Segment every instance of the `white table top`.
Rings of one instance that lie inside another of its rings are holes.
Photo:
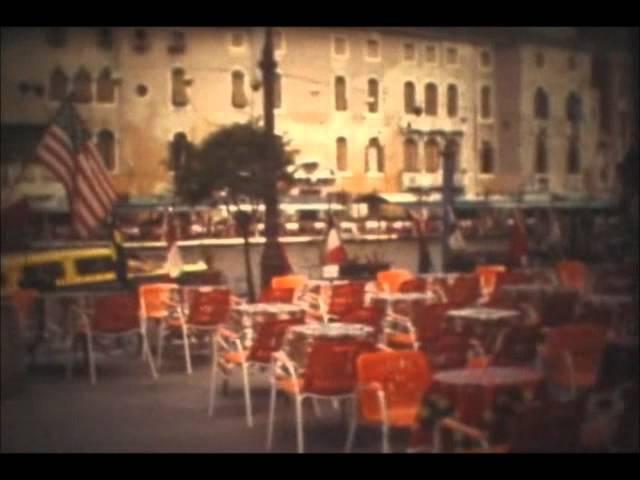
[[[613,304],[615,305],[628,304],[632,303],[633,300],[631,295],[615,294],[591,294],[585,296],[584,300],[591,303],[602,304]]]
[[[486,368],[471,368],[450,370],[441,372],[434,375],[434,381],[444,384],[463,386],[471,385],[490,386],[504,386],[534,383],[543,380],[543,373],[532,368],[520,367],[488,367]]]
[[[299,305],[288,303],[277,303],[264,303],[242,304],[233,306],[232,310],[237,312],[246,314],[279,313],[296,313],[301,312],[305,309]]]
[[[492,308],[478,306],[480,307],[471,307],[452,310],[447,313],[448,317],[459,318],[467,318],[484,321],[495,321],[515,317],[521,314],[516,310]]]
[[[434,293],[430,292],[421,293],[419,292],[383,292],[380,291],[371,293],[371,298],[376,299],[380,299],[388,301],[430,301],[435,299]]]
[[[365,325],[336,322],[334,323],[324,323],[297,325],[290,327],[289,332],[302,334],[306,336],[315,337],[326,337],[330,338],[347,336],[360,338],[370,335],[374,331],[372,327]]]

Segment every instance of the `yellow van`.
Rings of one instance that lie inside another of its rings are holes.
[[[2,283],[2,292],[9,292],[21,286],[29,286],[40,289],[97,284],[117,281],[117,276],[115,268],[116,258],[115,249],[108,247],[86,247],[82,248],[73,248],[14,253],[3,255],[1,259]],[[141,280],[146,278],[165,277],[168,273],[162,257],[155,261],[137,261],[130,258],[127,263],[128,278],[135,280]],[[182,274],[195,274],[207,271],[207,266],[202,260],[194,263],[184,265]]]
[[[116,281],[115,264],[115,252],[112,248],[104,247],[93,247],[91,248],[73,248],[13,253],[1,256],[2,286],[2,291],[10,291],[18,287],[22,284],[30,284],[35,287],[59,287]]]

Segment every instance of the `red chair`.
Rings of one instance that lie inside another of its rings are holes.
[[[148,361],[153,378],[157,379],[158,375],[150,352],[146,330],[146,318],[139,315],[139,304],[137,295],[130,293],[118,293],[107,296],[97,298],[93,308],[93,316],[88,310],[77,308],[74,309],[84,321],[84,325],[87,338],[88,354],[91,384],[95,384],[97,380],[94,352],[94,338],[99,337],[117,337],[137,335],[142,336],[142,345],[143,355]],[[72,361],[72,355],[69,360]]]
[[[173,283],[153,283],[139,286],[140,310],[140,314],[147,324],[151,320],[157,320],[157,367],[161,368],[164,339],[168,328],[178,328],[181,330],[186,366],[187,374],[191,375],[192,371],[189,349],[187,326],[181,313],[181,297],[178,285]]]
[[[400,287],[403,282],[414,277],[414,276],[410,271],[402,269],[392,269],[378,272],[376,276],[377,288],[381,291],[398,292]]]
[[[428,351],[440,337],[443,332],[447,312],[453,308],[452,304],[444,303],[427,304],[419,303],[414,306],[414,318],[411,320],[415,328],[407,333],[388,333],[385,344],[393,349],[399,349],[412,348],[417,349],[421,346],[423,351]]]
[[[551,384],[566,388],[575,396],[578,389],[586,389],[594,387],[597,382],[599,369],[607,342],[607,329],[598,325],[582,324],[572,324],[554,328],[549,331],[545,342],[543,358],[547,369],[547,379]]]
[[[432,368],[436,371],[465,368],[474,348],[470,339],[464,335],[447,334],[440,337],[429,351],[429,357],[431,361]]]
[[[414,278],[408,279],[404,281],[400,284],[399,291],[402,292],[406,292],[425,293],[427,289],[427,282],[426,278],[420,277],[416,277]]]
[[[475,272],[479,276],[480,285],[485,296],[490,297],[493,295],[497,285],[497,278],[499,273],[506,272],[506,265],[480,265],[476,267]]]
[[[242,369],[246,416],[248,426],[253,426],[251,395],[249,373],[251,367],[259,366],[266,367],[271,365],[273,354],[281,349],[283,340],[287,330],[290,326],[302,324],[305,318],[279,319],[274,315],[267,319],[257,328],[256,337],[249,348],[245,349],[237,336],[231,332],[222,332],[228,339],[232,339],[235,345],[235,350],[226,352],[222,356],[223,360],[232,367],[238,366]],[[215,400],[216,373],[218,365],[217,358],[212,364],[210,387],[209,416],[213,415]]]
[[[330,318],[333,317],[339,321],[342,317],[364,308],[365,287],[367,283],[359,281],[351,281],[346,283],[337,283],[332,285],[330,289],[328,310],[327,308],[327,314]]]
[[[475,274],[460,274],[454,279],[452,283],[445,282],[444,285],[445,292],[448,302],[457,306],[457,307],[461,307],[476,303],[481,296],[481,290],[479,277]]]
[[[374,306],[369,307],[364,307],[354,311],[340,318],[340,322],[366,325],[373,328],[375,337],[379,338],[382,333],[383,327],[383,323],[385,312],[384,308],[377,308]]]
[[[561,284],[567,287],[575,289],[583,294],[590,289],[590,277],[589,272],[585,264],[579,261],[565,260],[564,261],[558,262],[555,267],[558,278]]]
[[[336,401],[353,399],[356,382],[356,360],[361,353],[373,350],[372,344],[368,342],[327,339],[317,339],[312,346],[305,371],[299,376],[296,367],[284,353],[278,352],[273,357],[269,419],[267,437],[267,449],[271,450],[272,442],[277,390],[293,397],[296,413],[297,446],[299,454],[304,452],[303,416],[303,402],[304,398],[321,399],[331,399]],[[278,373],[282,369],[288,373],[284,375]]]
[[[294,288],[280,288],[266,287],[261,293],[259,300],[260,303],[292,303],[294,298],[295,290]]]
[[[530,366],[534,364],[538,356],[538,347],[542,340],[541,334],[536,327],[519,326],[508,329],[499,339],[495,352],[491,359],[491,364],[498,366]]]
[[[545,300],[540,308],[541,324],[546,327],[552,327],[564,324],[570,323],[575,319],[576,310],[580,297],[579,293],[574,290],[569,290],[565,291],[556,291],[551,293]]]
[[[388,434],[389,428],[393,427],[409,429],[414,425],[420,409],[423,396],[431,384],[432,379],[431,370],[427,357],[420,351],[385,351],[361,354],[357,362],[357,401],[352,402],[354,407],[345,451],[351,451],[355,437],[356,430],[359,423],[380,425],[382,429],[382,451],[386,453],[390,452]]]

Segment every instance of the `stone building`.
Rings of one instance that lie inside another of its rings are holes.
[[[275,28],[277,66],[276,131],[291,141],[300,161],[315,161],[335,182],[334,189],[352,192],[401,192],[416,186],[438,185],[441,180],[441,131],[460,132],[456,180],[467,196],[504,195],[527,190],[607,196],[613,188],[614,170],[632,141],[631,60],[623,47],[598,50],[582,44],[575,28],[556,29],[552,36],[510,28]],[[262,117],[262,97],[258,64],[263,39],[261,28],[63,28],[2,28],[1,50],[2,200],[21,174],[15,191],[65,203],[63,189],[45,172],[29,164],[35,144],[63,98],[70,93],[91,130],[119,191],[132,197],[170,193],[173,167],[180,161],[187,141],[198,143],[220,126]]]

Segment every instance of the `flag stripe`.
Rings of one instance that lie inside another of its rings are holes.
[[[91,143],[89,133],[85,128],[82,120],[69,101],[64,101],[36,150],[36,158],[51,171],[55,178],[62,183],[67,191],[71,208],[72,225],[77,234],[83,238],[88,238],[110,213],[117,196],[115,189],[97,148]]]

